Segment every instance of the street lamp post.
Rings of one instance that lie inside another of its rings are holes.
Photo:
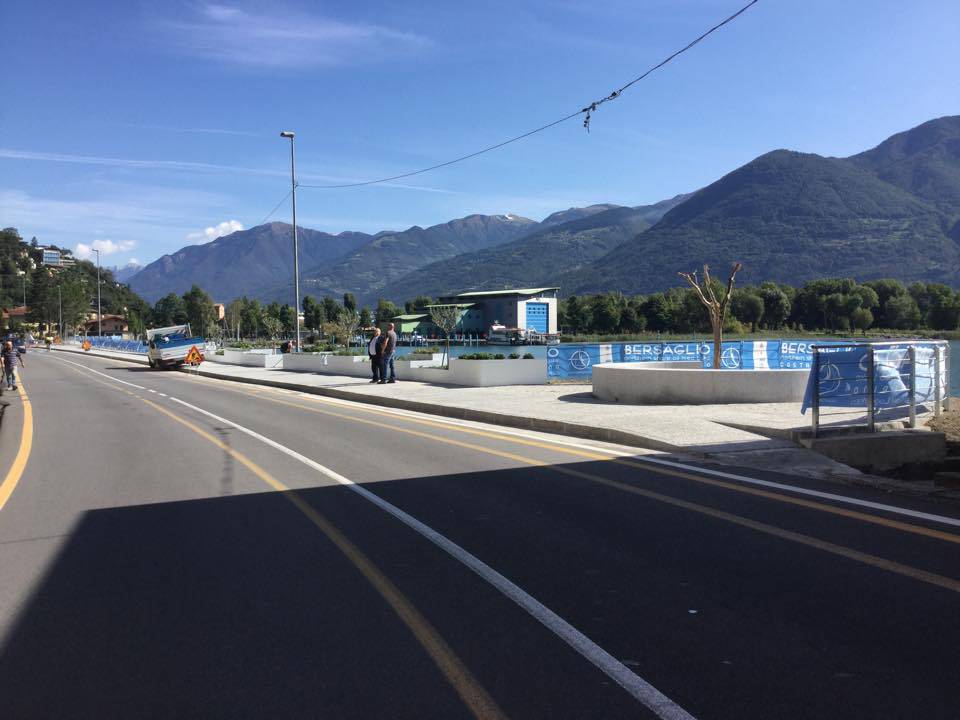
[[[98,330],[98,337],[102,335],[101,297],[100,264],[100,250],[96,248],[91,248],[97,255],[97,308]]]
[[[58,334],[61,339],[64,337],[62,315],[62,279],[58,286]]]
[[[298,248],[297,224],[296,215],[296,190],[295,167],[295,152],[294,145],[295,133],[291,131],[282,131],[279,136],[290,139],[291,159],[291,182],[293,238],[294,278],[295,302],[296,352],[301,352],[300,305],[300,294]]]

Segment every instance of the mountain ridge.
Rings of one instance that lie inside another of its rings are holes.
[[[747,283],[771,280],[795,284],[822,276],[849,276],[859,280],[878,277],[956,283],[960,264],[960,242],[950,208],[960,207],[960,151],[960,117],[934,120],[890,138],[871,150],[844,159],[779,149],[762,155],[703,188],[665,215],[658,223],[594,261],[589,267],[569,271],[556,280],[569,292],[590,293],[612,288],[631,294],[663,290],[676,284],[676,272],[692,270],[705,262],[722,268],[737,260],[745,265],[739,279]],[[930,171],[930,158],[937,159]],[[894,163],[882,162],[892,156]]]
[[[647,206],[594,205],[554,212],[539,223],[512,215],[472,215],[425,228],[415,225],[403,231],[328,234],[302,228],[302,292],[316,295],[354,293],[362,303],[373,303],[379,296],[401,301],[416,295],[515,285],[561,285],[563,294],[616,290],[633,294],[675,286],[677,272],[710,263],[720,268],[734,261],[744,262],[743,281],[775,280],[795,284],[826,274],[866,279],[879,277],[955,283],[960,272],[960,116],[945,116],[895,134],[870,149],[842,159],[783,149],[766,152],[694,193]],[[184,292],[194,281],[222,301],[244,294],[267,300],[288,300],[292,293],[290,226],[280,222],[229,235],[202,246],[189,246],[153,262],[131,278],[131,287],[151,300],[169,291]]]

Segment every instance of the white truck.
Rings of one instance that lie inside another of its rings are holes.
[[[191,348],[195,346],[202,352],[205,347],[204,338],[193,336],[189,324],[151,329],[146,332],[148,343],[148,360],[151,368],[161,369],[165,367],[176,367],[183,364]]]

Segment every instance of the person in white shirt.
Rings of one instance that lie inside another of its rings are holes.
[[[383,340],[381,333],[381,329],[378,327],[374,329],[374,333],[368,344],[368,353],[370,360],[372,372],[372,378],[371,383],[378,383],[381,373],[381,360]]]

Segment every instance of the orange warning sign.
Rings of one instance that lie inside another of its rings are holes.
[[[89,340],[85,340],[82,344],[82,349],[85,351],[89,351],[91,348],[91,344]]]
[[[197,348],[196,346],[192,346],[185,359],[185,363],[191,365],[198,365],[203,362],[203,356]]]

